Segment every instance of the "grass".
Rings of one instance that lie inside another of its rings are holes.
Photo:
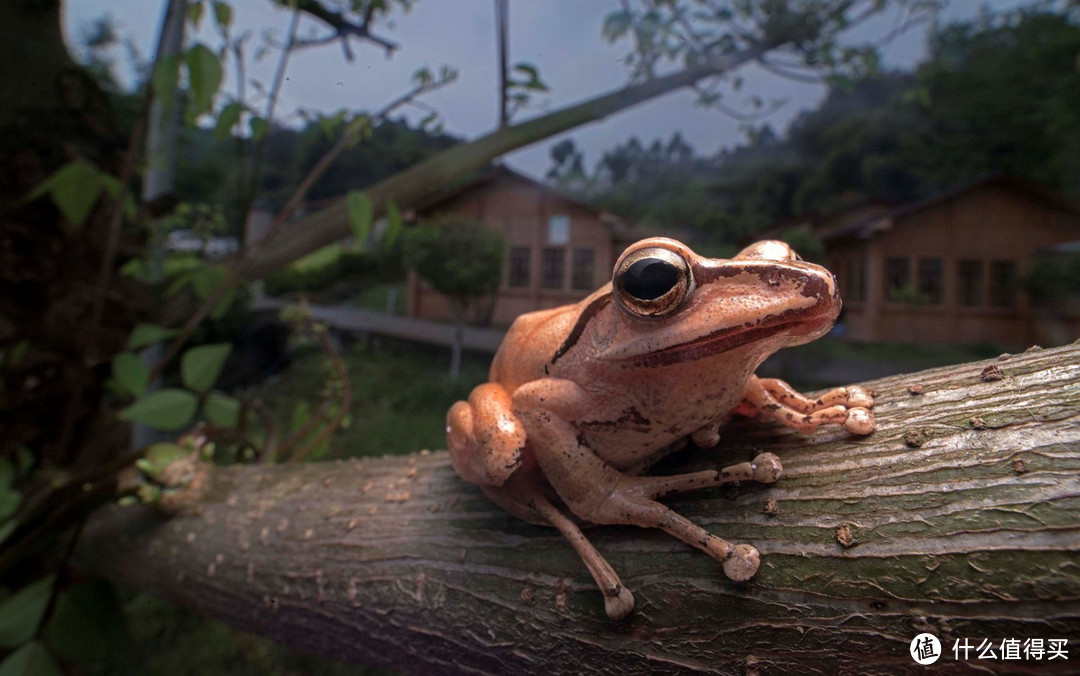
[[[365,344],[359,343],[342,351],[342,357],[347,366],[353,397],[348,426],[335,432],[327,451],[313,459],[408,453],[424,449],[441,449],[445,447],[445,414],[452,403],[467,397],[472,388],[487,379],[488,358],[465,358],[461,379],[455,381],[448,378],[449,351],[374,339]],[[284,438],[289,432],[294,408],[304,400],[312,410],[318,409],[322,400],[321,394],[332,373],[328,356],[312,348],[303,352],[296,358],[288,371],[264,386],[263,399],[272,412]]]
[[[404,283],[381,283],[363,289],[351,299],[352,304],[357,307],[386,313],[390,292],[397,290],[391,314],[398,315],[404,315],[406,310],[406,292]]]

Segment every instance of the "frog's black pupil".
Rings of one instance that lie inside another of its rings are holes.
[[[669,291],[678,283],[680,276],[680,271],[670,263],[664,260],[656,258],[644,258],[632,264],[624,273],[622,281],[623,289],[635,298],[642,300],[653,300],[662,296]]]

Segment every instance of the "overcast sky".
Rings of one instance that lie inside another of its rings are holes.
[[[459,81],[424,100],[439,111],[446,131],[469,139],[490,131],[498,124],[497,69],[493,0],[418,0],[410,14],[397,13],[377,27],[378,34],[401,45],[389,60],[377,46],[353,41],[354,62],[348,62],[338,44],[303,50],[292,57],[277,116],[279,121],[292,117],[298,107],[329,112],[342,108],[373,111],[406,90],[412,73],[421,66],[453,65],[459,72]],[[541,111],[555,109],[624,85],[628,72],[621,60],[630,46],[625,42],[609,44],[600,37],[603,17],[618,6],[617,0],[511,0],[510,4],[510,63],[533,62],[551,91],[537,98],[535,110],[519,112],[515,122]],[[714,111],[694,107],[694,94],[679,91],[567,134],[585,151],[587,166],[591,168],[603,152],[635,134],[646,143],[655,138],[667,139],[678,129],[700,154],[711,154],[742,141],[741,123]],[[132,38],[145,59],[153,51],[164,2],[147,0],[67,0],[64,24],[69,44],[78,45],[94,19],[109,14],[117,21],[122,35]],[[798,83],[750,67],[742,73],[747,84],[738,97],[724,100],[736,106],[757,94],[768,100],[785,99],[787,104],[765,119],[781,132],[799,112],[817,104],[824,95],[823,86]],[[250,58],[266,30],[284,36],[290,14],[273,6],[269,0],[232,0],[235,11],[234,31],[252,31]],[[884,61],[887,67],[909,68],[924,57],[928,24],[911,29],[884,47]],[[505,157],[510,165],[539,177],[550,167],[549,150],[562,138],[556,136]],[[982,6],[1000,9],[1028,3],[1018,0],[952,0],[941,19],[973,18]],[[864,26],[857,37],[865,38],[883,35],[903,19],[893,13]],[[249,67],[249,77],[269,83],[276,58],[270,57]],[[202,32],[188,38],[218,45],[210,20],[204,19]],[[301,24],[301,36],[326,32],[317,21],[304,19]],[[227,66],[225,90],[235,92],[235,73]],[[402,111],[415,122],[428,112],[413,108]]]

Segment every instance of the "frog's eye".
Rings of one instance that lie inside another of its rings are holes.
[[[654,317],[666,315],[679,307],[689,295],[692,287],[692,278],[689,263],[674,251],[658,247],[648,247],[625,255],[616,268],[613,283],[618,301],[631,313],[639,316]]]

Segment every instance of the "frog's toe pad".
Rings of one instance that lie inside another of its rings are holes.
[[[869,409],[856,407],[848,409],[847,416],[844,422],[844,427],[853,434],[864,435],[870,434],[875,429],[875,422],[873,414]]]
[[[850,408],[863,408],[870,409],[873,405],[873,397],[865,388],[858,386],[849,386],[846,388],[847,396],[847,400],[846,405]]]
[[[764,453],[755,457],[751,464],[753,480],[763,483],[775,483],[780,477],[782,473],[782,466],[778,457],[771,453]]]
[[[749,580],[757,571],[760,564],[760,556],[757,550],[751,546],[743,544],[734,546],[734,554],[723,563],[724,572],[732,581],[742,581]]]
[[[617,594],[613,596],[605,596],[605,610],[610,619],[615,620],[621,620],[628,616],[633,610],[635,603],[634,597],[630,591],[624,587],[620,586]]]

